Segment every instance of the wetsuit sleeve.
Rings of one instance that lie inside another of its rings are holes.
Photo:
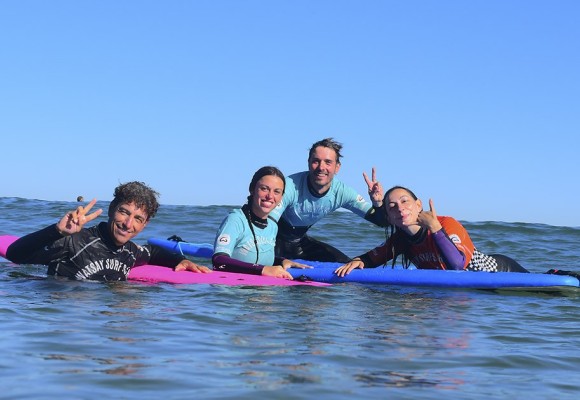
[[[386,211],[384,207],[376,207],[372,206],[363,218],[376,225],[381,227],[385,227],[389,225],[387,221]]]
[[[40,230],[22,237],[11,244],[7,249],[6,254],[6,258],[11,261],[18,264],[28,263],[35,264],[46,264],[51,260],[45,258],[36,253],[45,247],[50,245],[63,237],[56,229],[56,224],[53,224]]]
[[[455,245],[451,240],[447,234],[444,229],[440,229],[440,230],[436,232],[431,234],[435,244],[436,245],[443,260],[448,269],[455,270],[460,270],[464,269],[465,261],[465,256]]]
[[[388,242],[376,247],[376,248],[355,258],[359,258],[364,264],[365,268],[374,268],[384,264],[388,261],[392,259],[392,252],[389,250],[391,246],[389,240]]]
[[[187,258],[181,254],[173,253],[156,245],[146,245],[150,252],[150,256],[149,263],[155,265],[167,267],[175,269],[178,264]]]
[[[254,264],[245,262],[232,258],[225,253],[215,253],[212,258],[213,269],[219,271],[252,274],[257,275],[261,275],[263,270],[264,266],[259,264]]]
[[[471,239],[466,229],[458,221],[451,217],[437,216],[443,228],[448,240],[452,242],[458,251],[462,254],[464,262],[462,267],[458,269],[464,269],[471,262],[475,248]]]

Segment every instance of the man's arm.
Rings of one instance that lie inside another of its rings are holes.
[[[22,237],[17,240],[8,247],[6,253],[6,258],[11,261],[18,264],[33,263],[45,264],[45,260],[35,260],[35,253],[45,247],[50,245],[62,237],[57,228],[55,223],[45,228]]]
[[[380,207],[372,206],[363,218],[374,224],[381,227],[385,227],[389,226],[386,213],[385,208],[381,206]]]

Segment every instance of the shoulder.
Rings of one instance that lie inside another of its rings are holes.
[[[445,224],[456,224],[461,225],[455,218],[448,216],[437,216],[437,218],[442,225]]]
[[[437,218],[441,224],[443,228],[445,228],[446,232],[449,234],[453,231],[466,231],[466,230],[460,222],[454,218],[449,216],[438,216]]]
[[[304,171],[296,173],[290,175],[286,177],[286,189],[288,189],[288,187],[299,187],[303,185],[306,181],[308,175],[308,171]]]
[[[231,210],[222,222],[220,229],[225,229],[225,227],[230,227],[235,226],[239,228],[246,225],[247,221],[246,217],[243,212],[241,208],[238,208]]]

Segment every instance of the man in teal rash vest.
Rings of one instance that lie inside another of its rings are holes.
[[[278,232],[276,244],[276,256],[285,258],[332,262],[347,262],[351,259],[333,246],[315,239],[307,235],[308,229],[318,221],[328,214],[340,208],[345,208],[381,227],[387,226],[386,216],[382,204],[382,188],[380,184],[375,178],[375,172],[373,167],[372,180],[363,172],[368,187],[372,205],[368,202],[351,187],[346,185],[336,177],[341,165],[340,161],[342,145],[331,138],[326,138],[313,144],[309,152],[308,164],[310,170],[287,176],[285,192],[281,204],[271,212],[270,216],[278,221]]]

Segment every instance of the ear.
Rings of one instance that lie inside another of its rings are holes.
[[[416,202],[417,206],[421,212],[423,210],[422,201],[419,199],[417,199]]]
[[[341,164],[339,161],[336,165],[335,175],[336,173],[337,175],[340,169],[341,165]]]

